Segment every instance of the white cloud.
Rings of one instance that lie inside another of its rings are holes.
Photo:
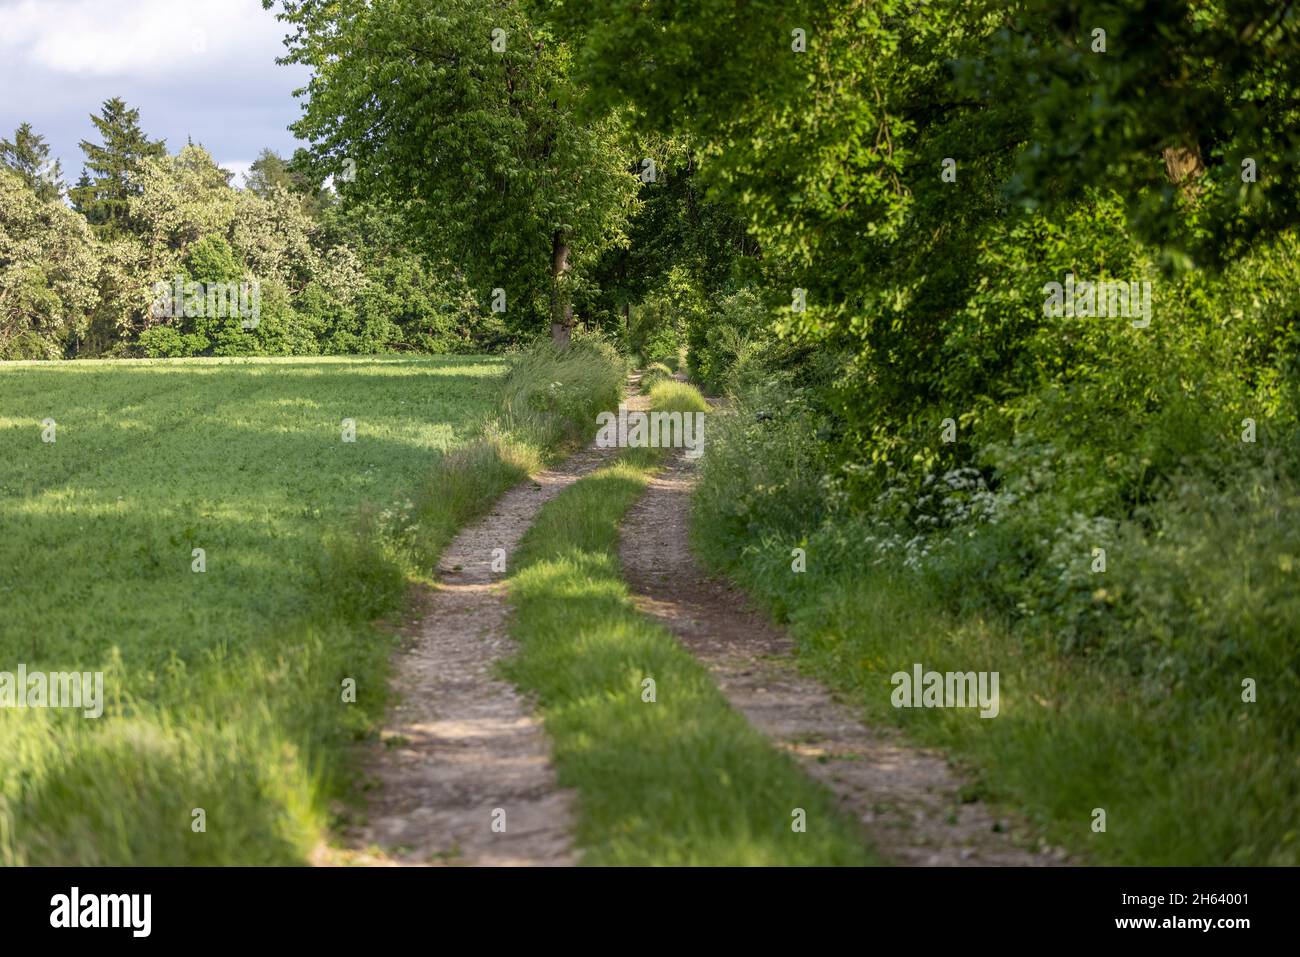
[[[229,161],[218,164],[220,167],[235,174],[231,184],[238,188],[245,188],[247,176],[251,168],[252,161]]]
[[[259,0],[10,0],[0,4],[0,52],[5,58],[60,73],[82,76],[153,77],[179,71],[227,69],[241,63],[264,63],[283,52],[276,36],[283,31],[267,28],[274,15],[263,9]]]

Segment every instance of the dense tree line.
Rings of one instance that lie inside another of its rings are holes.
[[[686,362],[706,385],[732,394],[737,415],[716,420],[695,510],[698,543],[711,558],[815,633],[808,650],[847,689],[867,687],[887,642],[868,625],[888,608],[911,646],[908,621],[951,632],[962,654],[1024,664],[1049,719],[986,758],[1047,769],[1082,794],[1124,778],[1126,800],[1167,809],[1137,820],[1124,856],[1295,862],[1294,747],[1300,686],[1294,556],[1300,548],[1300,277],[1292,267],[1300,244],[1300,11],[1265,0],[974,0],[747,0],[452,3],[293,0],[279,5],[292,33],[289,58],[316,69],[301,124],[313,160],[335,170],[352,160],[371,191],[407,205],[414,228],[480,277],[524,277],[526,325],[565,336],[570,316],[616,331],[644,361]],[[1233,796],[1203,842],[1166,839],[1206,787]],[[1018,797],[1046,817],[1062,813],[1061,790],[1023,781]],[[1124,760],[1094,748],[1099,728],[1121,729],[1142,745]],[[1278,684],[1277,706],[1250,710],[1244,680],[1262,673]],[[1172,727],[1191,729],[1193,759],[1165,741]]]
[[[773,603],[847,642],[897,594],[923,594],[900,622],[933,612],[936,629],[991,622],[969,647],[1021,663],[1095,667],[1065,695],[1100,693],[1075,712],[1043,695],[1062,751],[1106,779],[1142,779],[1128,792],[1196,817],[1185,795],[1236,794],[1190,859],[1295,862],[1300,620],[1300,273],[1300,11],[1272,0],[698,0],[683,4],[628,0],[264,0],[288,28],[286,60],[312,68],[296,132],[309,146],[288,161],[265,153],[240,191],[197,145],[168,156],[121,101],[106,102],[68,208],[60,169],[30,126],[0,144],[0,356],[168,355],[476,349],[547,335],[564,342],[578,323],[610,333],[645,361],[683,362],[710,388],[731,393],[737,415],[715,419],[695,514],[700,547]],[[262,283],[261,324],[160,321],[149,313],[153,282],[171,279]],[[1129,765],[1085,746],[1121,724],[1148,748]],[[1234,695],[1243,677],[1267,676],[1273,706],[1242,712]],[[854,686],[861,647],[827,666]],[[1187,750],[1168,745],[1168,728],[1189,729]],[[1140,838],[1158,850],[1167,835],[1155,824]],[[806,576],[791,573],[791,548],[805,552]],[[1059,811],[1056,791],[1041,796],[1044,817]]]
[[[43,137],[23,123],[11,139],[0,141],[0,359],[89,356],[275,355],[388,352],[412,349],[437,352],[491,350],[513,336],[456,267],[425,252],[398,212],[353,194],[345,201],[301,165],[265,150],[251,168],[246,189],[235,189],[204,147],[190,143],[173,155],[142,131],[137,111],[114,97],[92,119],[102,142],[82,142],[87,166],[70,190]],[[204,289],[219,283],[257,288],[257,317],[193,308],[158,309],[159,288]]]

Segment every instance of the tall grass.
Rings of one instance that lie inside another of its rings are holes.
[[[392,633],[373,622],[401,608],[411,582],[428,578],[440,552],[461,525],[483,513],[503,491],[595,430],[595,411],[614,402],[625,370],[605,349],[540,347],[520,354],[507,370],[484,360],[195,361],[84,364],[2,372],[8,419],[0,419],[0,441],[17,443],[0,478],[7,491],[0,577],[8,603],[0,620],[0,669],[103,670],[109,699],[102,719],[46,710],[0,711],[0,864],[300,864],[328,827],[331,803],[356,785],[350,745],[370,735],[384,711]],[[53,447],[29,442],[44,415],[54,415],[64,429]],[[344,415],[358,418],[358,443],[340,443],[337,424]],[[189,572],[193,545],[208,548],[208,573]],[[342,685],[355,680],[356,703],[344,702]],[[31,574],[16,574],[21,553]]]
[[[1300,591],[1300,488],[1280,456],[1239,451],[1238,466],[1221,474],[1185,465],[1163,490],[1125,519],[1060,526],[1044,492],[1021,500],[971,486],[968,475],[953,473],[926,492],[938,506],[914,502],[909,516],[933,517],[936,530],[924,535],[893,517],[888,496],[869,510],[852,509],[823,470],[815,426],[791,404],[768,394],[741,401],[736,414],[714,419],[693,518],[695,542],[712,567],[728,571],[790,623],[802,665],[856,701],[870,721],[899,723],[920,741],[945,747],[972,770],[978,792],[1018,807],[1084,860],[1122,865],[1296,864],[1300,859],[1300,767],[1297,730],[1300,725]],[[920,662],[928,671],[999,671],[1002,711],[989,721],[963,709],[897,709],[891,704],[891,676]],[[1107,571],[1092,572],[1093,546],[1107,546]],[[806,572],[792,571],[791,550],[806,551]],[[1097,807],[1107,812],[1105,832],[1091,829]]]
[[[625,362],[611,345],[591,338],[576,340],[558,351],[549,343],[541,343],[514,356],[502,392],[500,421],[501,429],[520,443],[538,450],[571,447],[590,438],[596,431],[596,417],[599,412],[616,407],[623,393],[627,371]]]
[[[649,390],[649,399],[652,410],[659,412],[701,412],[708,413],[711,408],[698,389],[689,384],[669,379],[655,383]]]
[[[673,370],[663,363],[657,362],[646,367],[641,378],[640,386],[642,393],[649,393],[658,383],[673,380]]]

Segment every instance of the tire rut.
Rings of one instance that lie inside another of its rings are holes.
[[[504,588],[515,549],[543,506],[567,487],[612,459],[618,449],[598,449],[593,444],[553,469],[539,473],[507,492],[485,518],[461,531],[445,551],[437,569],[438,587],[423,591],[409,644],[396,657],[390,681],[396,700],[384,724],[380,741],[364,762],[370,793],[365,820],[343,830],[344,849],[319,849],[315,863],[381,865],[547,866],[573,864],[571,793],[559,788],[551,762],[549,742],[532,702],[496,674],[496,664],[516,650],[508,634],[509,609]],[[506,571],[493,570],[493,550],[505,549]]]
[[[865,727],[850,707],[836,700],[820,682],[802,673],[795,664],[793,640],[765,616],[753,611],[741,591],[705,575],[688,547],[689,505],[696,478],[693,465],[678,453],[625,518],[621,534],[620,558],[637,607],[665,625],[707,667],[727,699],[757,729],[799,761],[807,773],[827,786],[845,812],[859,821],[872,845],[888,860],[907,865],[987,865],[1038,866],[1064,863],[1063,853],[1041,844],[1030,850],[1031,836],[1022,824],[996,814],[984,803],[962,801],[962,780],[938,752],[909,745],[896,728]]]

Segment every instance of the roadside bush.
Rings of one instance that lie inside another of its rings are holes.
[[[688,336],[690,370],[693,377],[712,393],[724,392],[733,385],[733,376],[744,374],[761,352],[771,312],[757,290],[747,287],[724,296],[714,309],[691,325]]]
[[[625,361],[612,345],[593,337],[575,340],[563,348],[557,348],[549,342],[540,342],[512,356],[502,395],[501,424],[511,434],[539,448],[549,448],[562,443],[577,444],[595,433],[597,413],[616,409],[622,397],[627,373]]]
[[[142,332],[139,338],[139,347],[144,356],[151,358],[173,358],[191,355],[190,344],[179,330],[172,326],[159,325],[149,328]]]
[[[1071,803],[1102,792],[1126,812],[1125,841],[1093,851],[1102,860],[1117,863],[1294,863],[1300,855],[1294,794],[1300,778],[1293,756],[1300,717],[1296,574],[1300,574],[1300,491],[1284,403],[1269,427],[1271,448],[1240,441],[1240,436],[1203,437],[1216,405],[1174,401],[1119,407],[1097,430],[1131,429],[1113,454],[1070,448],[1089,440],[1084,420],[1053,432],[1053,400],[1038,392],[1032,423],[998,448],[972,450],[984,468],[927,464],[915,481],[863,482],[854,474],[871,468],[830,455],[823,436],[840,428],[815,390],[798,389],[786,377],[770,375],[764,384],[737,397],[731,414],[713,416],[693,515],[694,538],[709,564],[736,577],[794,626],[804,665],[859,701],[878,720],[893,720],[977,763],[983,787],[1030,810],[1054,836],[1076,834]],[[915,661],[937,668],[1001,670],[1005,684],[1004,718],[975,728],[948,715],[901,714],[888,706],[888,674]],[[1243,700],[1244,680],[1266,675],[1275,695],[1266,706]],[[1132,454],[1123,441],[1131,441],[1149,462],[1146,476],[1122,466]],[[804,550],[806,571],[791,568],[794,548]],[[1168,728],[1187,728],[1181,743],[1171,744]],[[1106,549],[1105,572],[1095,569],[1096,548]]]
[[[880,719],[896,721],[978,765],[980,786],[1025,808],[1051,833],[1076,846],[1073,807],[1100,794],[1126,818],[1124,841],[1091,851],[1109,863],[1294,863],[1299,858],[1295,752],[1300,716],[1296,573],[1300,573],[1300,456],[1296,455],[1300,278],[1293,270],[1296,236],[1285,233],[1216,274],[1165,275],[1126,234],[1112,201],[1103,197],[1058,225],[1033,218],[992,232],[976,251],[969,285],[944,291],[957,303],[934,322],[940,337],[915,353],[823,352],[790,365],[766,348],[741,376],[732,365],[733,414],[713,417],[693,515],[696,544],[712,567],[731,573],[792,624],[804,664]],[[901,714],[888,706],[888,674],[915,661],[937,668],[1000,670],[1007,689],[1003,717],[984,728],[944,715]],[[1069,272],[1152,282],[1151,324],[1137,329],[1128,318],[1044,317],[1042,284]],[[891,326],[919,307],[906,297],[876,320]],[[1266,674],[1276,698],[1243,698]],[[803,549],[806,571],[791,568],[795,548]],[[718,355],[711,332],[703,368]]]
[[[696,523],[707,531],[700,542],[716,562],[726,567],[761,541],[776,537],[789,538],[791,548],[812,533],[843,503],[827,473],[831,466],[826,447],[816,441],[824,419],[807,397],[778,378],[734,400],[729,412],[711,416],[706,454],[700,466],[701,477],[694,501]]]

